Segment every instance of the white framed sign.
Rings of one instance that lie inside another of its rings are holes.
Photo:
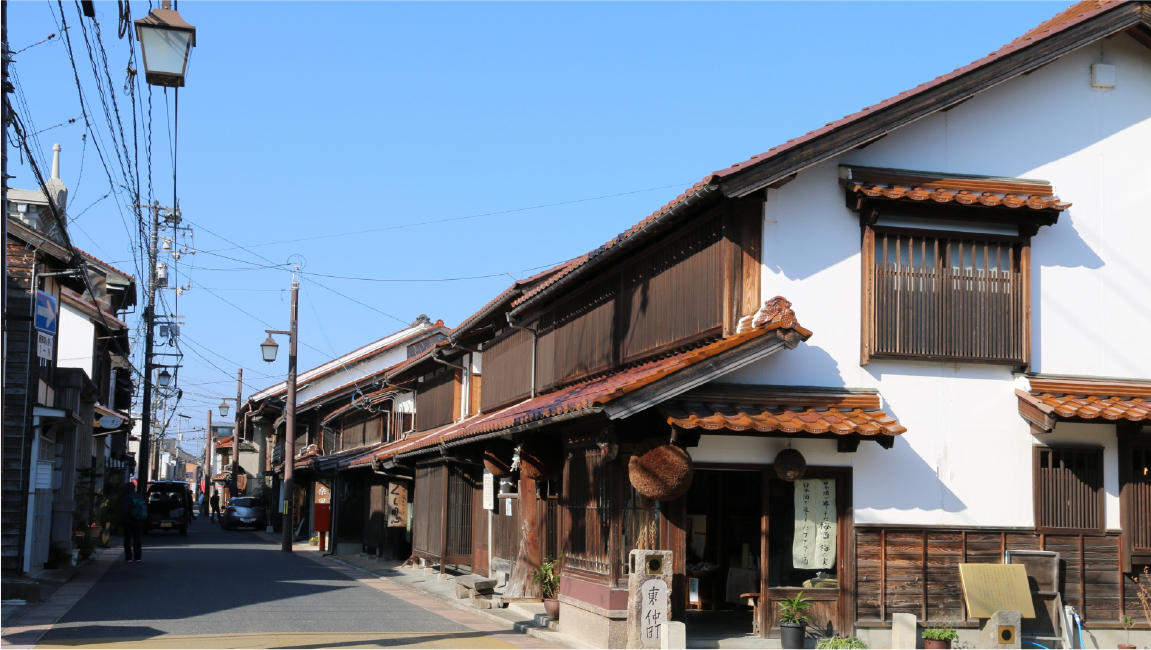
[[[41,331],[37,330],[37,355],[39,358],[51,361],[53,359],[54,335]]]
[[[495,499],[495,476],[486,470],[483,472],[483,508],[487,510],[495,510],[496,506]]]

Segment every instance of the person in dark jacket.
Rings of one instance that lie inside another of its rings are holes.
[[[133,518],[133,500],[143,497],[137,494],[135,485],[130,481],[124,485],[121,497],[121,524],[124,534],[125,558],[126,562],[140,562],[142,550],[142,530],[143,522]]]
[[[220,512],[220,498],[218,490],[214,490],[210,500],[211,512],[211,521],[214,523],[220,520],[221,513]]]

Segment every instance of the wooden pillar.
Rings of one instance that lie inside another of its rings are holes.
[[[446,574],[446,566],[448,531],[449,483],[449,478],[451,470],[451,465],[446,462],[443,465],[442,495],[441,506],[440,555],[439,559],[440,563],[440,574]]]

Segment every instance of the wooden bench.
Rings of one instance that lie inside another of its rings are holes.
[[[487,578],[478,575],[472,574],[471,575],[459,576],[454,579],[456,586],[456,596],[460,599],[472,599],[474,603],[477,596],[491,596],[497,583],[497,579]]]
[[[748,599],[747,604],[753,608],[753,634],[758,635],[759,633],[759,622],[760,618],[759,613],[759,606],[761,595],[760,593],[745,593],[740,595],[741,599],[745,598]]]

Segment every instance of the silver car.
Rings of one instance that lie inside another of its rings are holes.
[[[231,499],[230,503],[222,514],[221,521],[221,527],[226,530],[238,527],[251,527],[259,529],[266,528],[268,519],[266,509],[259,499],[252,497],[236,497]]]

